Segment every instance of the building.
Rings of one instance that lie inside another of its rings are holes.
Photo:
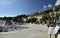
[[[43,13],[35,12],[37,13],[31,14],[28,15],[28,19],[32,18],[33,17],[38,19],[38,22],[42,17]]]
[[[50,13],[51,12],[55,13],[53,14],[60,13],[60,5],[56,6],[55,7],[48,10],[46,10],[42,12],[38,12],[31,14],[28,15],[28,19],[32,18],[33,17],[38,19],[38,21],[43,17],[41,16],[46,15]]]

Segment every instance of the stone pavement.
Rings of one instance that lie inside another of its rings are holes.
[[[48,28],[47,27],[43,25],[33,24],[27,24],[22,26],[29,27],[30,27],[30,28],[19,31],[7,32],[0,32],[0,38],[48,38]]]

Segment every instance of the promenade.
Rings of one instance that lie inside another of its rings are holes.
[[[18,31],[6,32],[0,32],[0,38],[48,38],[48,28],[47,27],[43,25],[33,24],[25,24],[27,25],[21,25],[25,27],[29,27],[29,28],[21,30],[22,31]]]

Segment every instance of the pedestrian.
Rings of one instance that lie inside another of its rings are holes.
[[[56,36],[54,32],[54,31],[56,24],[55,22],[48,20],[46,22],[47,27],[48,25],[48,30],[49,38],[51,38],[52,34]]]

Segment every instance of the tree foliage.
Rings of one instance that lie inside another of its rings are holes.
[[[6,19],[11,20],[12,20],[16,22],[21,22],[22,20],[22,18],[27,18],[27,15],[17,15],[19,16],[11,17],[0,17],[0,20],[8,20]]]
[[[31,22],[32,23],[38,20],[36,19],[38,18],[33,18],[35,17],[28,19],[29,24]]]
[[[54,12],[50,12],[49,14],[50,16],[54,16]]]

